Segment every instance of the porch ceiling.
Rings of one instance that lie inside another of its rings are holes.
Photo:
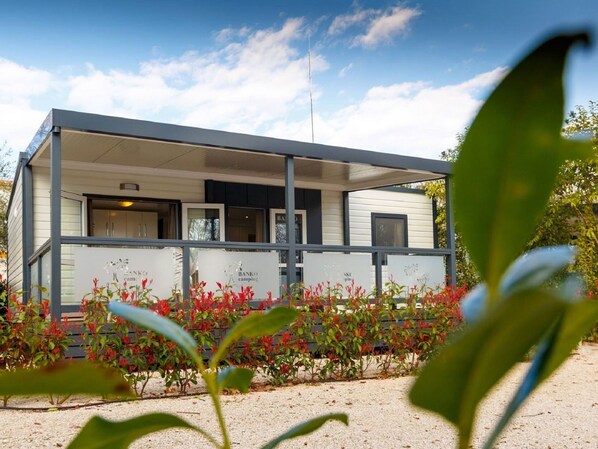
[[[126,137],[62,129],[62,167],[96,171],[121,171],[131,173],[155,174],[280,185],[284,185],[284,156],[270,152],[244,151],[235,149]],[[295,183],[299,187],[348,191],[408,183],[441,178],[446,175],[426,171],[385,167],[353,162],[343,162],[295,156]],[[50,157],[50,142],[46,139],[32,161],[33,165],[48,166]]]

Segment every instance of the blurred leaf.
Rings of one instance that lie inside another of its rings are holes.
[[[118,371],[102,367],[96,364],[85,361],[61,362],[41,368],[33,369],[20,369],[13,371],[5,371],[0,374],[0,395],[44,395],[48,394],[63,395],[77,394],[111,396],[128,397],[134,397],[127,383]]]
[[[472,324],[478,321],[484,313],[487,301],[487,297],[488,291],[485,283],[479,284],[464,297],[461,303],[461,308],[464,320],[469,324]]]
[[[559,166],[566,159],[588,157],[591,153],[591,143],[565,140],[560,136],[564,109],[562,74],[567,52],[577,41],[586,43],[590,40],[586,34],[559,35],[546,41],[526,57],[507,75],[482,107],[470,128],[455,166],[455,217],[469,252],[491,292],[496,292],[501,274],[518,255],[533,232],[555,182]]]
[[[547,378],[553,371],[557,369],[570,353],[579,343],[584,335],[598,322],[598,301],[589,299],[583,299],[579,301],[569,304],[562,319],[559,324],[558,332],[548,354],[546,363],[543,364],[539,378],[540,382]]]
[[[519,293],[493,306],[490,313],[485,314],[479,322],[467,329],[454,340],[452,344],[442,349],[435,359],[431,360],[421,372],[410,393],[410,398],[413,404],[440,414],[458,427],[460,435],[460,447],[467,447],[471,433],[473,420],[478,403],[507,371],[523,358],[532,347],[538,343],[565,310],[567,303],[539,289]]]
[[[98,416],[91,418],[69,445],[67,449],[127,449],[132,442],[148,434],[159,431],[172,428],[184,428],[198,430],[198,429],[176,416],[163,413],[155,413],[140,416],[124,421],[110,421]]]
[[[149,310],[136,307],[120,302],[111,302],[108,306],[109,310],[115,314],[118,315],[131,322],[162,335],[174,342],[190,356],[193,361],[200,365],[202,364],[202,359],[196,349],[196,342],[184,329],[168,319]]]
[[[217,382],[219,391],[230,388],[234,388],[244,393],[248,392],[250,383],[253,378],[253,371],[249,369],[229,366],[218,373]]]
[[[576,251],[573,246],[565,246],[547,247],[535,249],[521,256],[510,265],[503,277],[500,284],[501,297],[506,298],[517,292],[541,286],[557,272],[573,262]],[[466,322],[472,324],[479,320],[486,308],[488,291],[486,284],[482,282],[466,295],[461,304],[463,315]]]
[[[598,302],[587,300],[568,304],[566,310],[552,330],[550,336],[539,345],[533,357],[531,365],[515,395],[507,407],[499,422],[484,445],[484,449],[490,449],[500,434],[512,417],[535,388],[555,371],[566,359],[588,331],[593,327],[598,320]]]
[[[244,338],[249,338],[267,335],[272,335],[286,325],[290,324],[296,318],[298,314],[297,310],[286,307],[275,307],[265,313],[253,312],[238,322],[233,327],[226,335],[210,362],[212,368],[216,367],[230,345],[234,342]]]
[[[502,278],[500,286],[502,295],[506,297],[511,295],[515,292],[542,286],[548,280],[556,273],[569,265],[574,261],[576,250],[573,246],[564,245],[562,246],[545,247],[534,249],[521,256],[514,262],[510,266]]]
[[[331,414],[318,417],[307,421],[293,428],[266,444],[260,449],[272,449],[279,445],[283,441],[301,436],[307,435],[317,430],[329,420],[336,420],[348,425],[348,415],[341,413]]]

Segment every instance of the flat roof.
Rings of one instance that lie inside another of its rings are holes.
[[[27,154],[32,165],[49,165],[49,134],[55,126],[61,129],[63,166],[98,171],[125,167],[129,170],[142,170],[202,177],[206,179],[237,179],[248,181],[262,178],[274,184],[284,182],[284,156],[295,157],[295,174],[297,186],[349,191],[443,178],[452,172],[450,162],[394,154],[207,129],[79,112],[57,109],[52,109],[27,149]]]

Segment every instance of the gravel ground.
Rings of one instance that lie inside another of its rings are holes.
[[[410,406],[407,399],[408,389],[414,378],[398,378],[296,385],[252,392],[246,395],[232,395],[223,397],[223,405],[234,448],[255,448],[297,423],[319,414],[338,412],[348,412],[350,423],[347,428],[339,423],[329,423],[313,435],[280,444],[280,448],[404,448],[421,449],[454,447],[455,435],[453,428],[441,419]],[[495,447],[500,448],[583,448],[598,449],[598,345],[582,345],[553,377],[546,381],[520,411]],[[47,448],[66,447],[68,443],[91,416],[99,415],[116,420],[156,411],[175,413],[192,423],[214,431],[216,427],[209,398],[203,394],[185,397],[142,400],[125,403],[108,403],[65,410],[43,411],[0,409],[0,443],[2,447],[21,448]],[[518,380],[526,368],[526,364],[520,364],[482,405],[477,424],[474,447],[480,447],[481,441],[476,435],[486,435],[510,398]],[[192,431],[173,430],[149,435],[131,446],[138,449],[169,448],[208,448],[208,444]],[[47,398],[12,400],[9,405],[21,407],[48,407]],[[65,405],[93,403],[95,399],[74,398]]]

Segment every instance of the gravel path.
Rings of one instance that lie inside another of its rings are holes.
[[[346,427],[338,423],[329,423],[313,435],[281,444],[279,448],[373,448],[422,448],[454,448],[455,434],[452,428],[440,419],[410,406],[407,399],[408,389],[414,378],[400,378],[299,385],[253,392],[246,395],[230,395],[223,398],[225,415],[230,426],[233,448],[255,448],[302,420],[324,413],[345,412],[349,414],[350,426]],[[502,448],[583,448],[598,449],[598,345],[584,345],[578,349],[558,372],[543,385],[525,405],[495,447]],[[216,429],[209,397],[194,396],[105,404],[60,411],[40,411],[0,409],[0,443],[2,447],[21,448],[49,448],[64,447],[91,416],[98,414],[110,419],[120,419],[154,411],[166,411],[175,413],[192,423],[210,430]],[[519,378],[527,365],[521,363],[483,404],[477,425],[477,434],[486,435],[509,399]],[[208,448],[208,444],[192,431],[173,430],[147,436],[131,446],[138,449],[169,448]],[[47,407],[47,398],[14,401],[8,405]],[[476,437],[474,447],[480,447],[480,440]],[[82,399],[66,402],[71,405]]]

